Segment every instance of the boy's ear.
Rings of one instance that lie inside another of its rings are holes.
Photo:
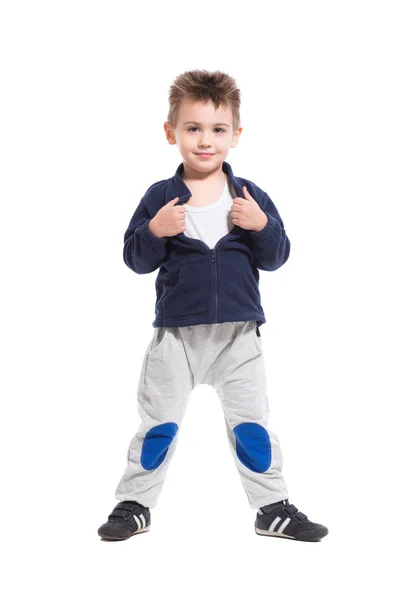
[[[234,148],[238,144],[239,138],[242,132],[243,127],[239,127],[235,133],[234,133],[230,146]]]
[[[174,144],[176,144],[176,140],[173,129],[168,121],[167,121],[163,124],[166,135],[166,137],[169,143],[173,145]]]

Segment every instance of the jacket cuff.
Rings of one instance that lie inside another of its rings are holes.
[[[150,219],[144,223],[144,224],[137,228],[137,230],[148,244],[155,246],[164,246],[168,239],[164,237],[160,238],[156,236],[150,231],[149,227]]]
[[[279,238],[281,231],[281,226],[279,220],[268,213],[264,213],[268,216],[268,221],[264,228],[257,232],[251,230],[250,233],[255,241],[266,239]]]

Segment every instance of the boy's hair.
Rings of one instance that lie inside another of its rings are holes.
[[[170,88],[169,93],[169,110],[167,119],[172,128],[176,128],[180,101],[185,98],[189,98],[196,101],[212,101],[217,110],[221,104],[227,106],[231,106],[233,118],[233,131],[235,132],[240,126],[240,91],[236,84],[235,79],[223,72],[218,70],[213,72],[205,70],[195,70],[187,71],[177,76]]]

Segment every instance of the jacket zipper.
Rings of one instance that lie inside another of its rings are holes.
[[[215,281],[215,304],[216,308],[215,317],[212,322],[216,323],[218,320],[218,297],[217,288],[218,284],[217,273],[217,258],[216,253],[214,249],[211,249],[211,263],[216,265],[214,270],[215,274],[214,283]]]
[[[218,322],[218,308],[219,310],[218,301],[218,285],[217,262],[217,258],[216,249],[218,245],[224,238],[228,236],[231,232],[222,237],[217,243],[212,250],[206,243],[196,237],[195,239],[199,242],[205,246],[211,254],[211,264],[214,265],[215,263],[215,269],[213,266],[215,276],[213,277],[215,290],[215,303],[216,311],[213,320],[214,323]]]
[[[213,318],[214,323],[218,322],[218,311],[219,307],[218,302],[218,280],[217,261],[217,257],[216,250],[218,246],[225,238],[229,236],[236,227],[235,225],[231,230],[224,236],[220,238],[214,248],[212,249],[204,242],[198,238],[189,238],[204,245],[208,250],[211,254],[211,261],[212,265],[216,264],[214,269],[215,277],[214,275],[215,296],[215,300],[216,312]],[[184,235],[183,233],[179,235]]]

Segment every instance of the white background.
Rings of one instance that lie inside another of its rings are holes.
[[[316,598],[397,597],[393,547],[398,535],[398,461],[399,267],[399,21],[395,15],[396,2],[169,2],[162,4],[109,1],[21,2],[3,2],[0,15],[1,84],[1,124],[2,436],[2,541],[8,554],[1,586],[9,586],[5,598],[52,598]],[[142,195],[152,183],[172,176],[181,160],[177,147],[168,145],[162,125],[168,115],[168,88],[179,73],[192,68],[222,69],[234,77],[242,93],[242,137],[227,159],[235,174],[254,181],[271,196],[282,218],[292,246],[290,260],[277,272],[261,272],[260,286],[267,323],[261,327],[270,402],[270,423],[280,437],[291,503],[331,531],[320,543],[310,544],[254,535],[254,518],[228,448],[219,396],[204,384],[192,393],[177,449],[148,533],[117,543],[102,542],[96,532],[116,503],[113,493],[124,470],[128,445],[139,424],[135,397],[143,356],[153,332],[156,272],[142,277],[128,269],[122,259],[123,235]]]

